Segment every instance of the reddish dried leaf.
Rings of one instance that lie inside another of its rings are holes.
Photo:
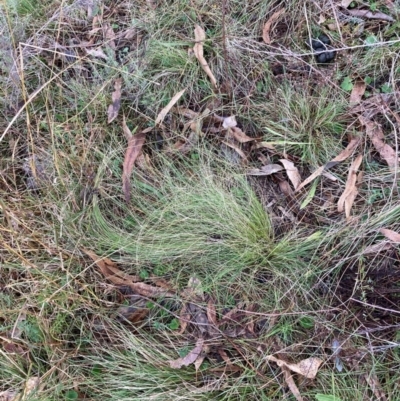
[[[122,80],[123,79],[119,78],[115,81],[114,89],[116,90],[112,93],[112,103],[108,108],[108,123],[111,123],[118,115],[119,109],[120,111],[121,101],[121,92]]]
[[[363,252],[363,255],[375,255],[383,251],[387,250],[392,249],[392,245],[388,243],[384,243],[383,242],[372,245],[371,245],[365,248]]]
[[[271,44],[270,33],[271,27],[285,11],[284,7],[283,9],[280,10],[274,13],[265,24],[263,28],[262,35],[263,40],[267,45]]]
[[[390,240],[396,243],[400,243],[400,234],[395,231],[389,229],[383,228],[382,227],[379,231],[386,237]]]
[[[133,324],[139,323],[145,319],[149,312],[149,308],[138,308],[134,306],[122,306],[117,309],[117,313],[120,319],[123,320],[128,321]]]
[[[325,165],[320,167],[309,176],[306,180],[302,182],[296,190],[296,192],[300,190],[311,182],[316,178],[322,174],[325,170],[334,166],[339,162],[343,161],[349,157],[354,151],[357,147],[361,141],[361,138],[355,136],[349,143],[345,149],[337,156]]]
[[[136,293],[143,296],[148,297],[169,296],[173,296],[174,294],[167,291],[163,288],[156,287],[145,283],[137,282],[140,279],[136,276],[132,276],[125,273],[120,270],[116,267],[115,263],[110,260],[106,258],[100,258],[93,252],[84,248],[83,250],[96,264],[99,268],[103,275],[114,284],[121,286],[128,286]]]
[[[366,126],[366,132],[371,141],[375,148],[379,153],[381,157],[385,160],[389,167],[392,172],[396,171],[399,163],[399,159],[394,149],[388,145],[384,143],[384,135],[382,130],[378,124],[360,115],[359,119],[362,125]]]
[[[196,343],[196,344],[195,348],[190,351],[185,357],[176,359],[176,360],[169,361],[170,367],[174,369],[179,369],[183,366],[189,366],[189,365],[194,363],[199,357],[203,349],[204,342],[204,338],[199,338]]]
[[[146,138],[146,132],[148,131],[143,131],[135,135],[132,135],[124,119],[123,124],[123,128],[125,135],[129,138],[124,160],[123,165],[122,182],[123,190],[126,202],[129,203],[130,199],[130,177],[132,173],[134,165],[136,159],[139,155]]]

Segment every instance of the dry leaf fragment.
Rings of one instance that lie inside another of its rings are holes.
[[[311,182],[316,178],[321,175],[324,171],[335,166],[339,162],[343,161],[349,157],[357,147],[362,139],[358,137],[354,137],[349,143],[345,149],[337,156],[325,165],[320,167],[313,173],[304,181],[300,184],[296,190],[296,192],[298,191]]]
[[[394,149],[388,145],[384,143],[384,135],[382,130],[378,124],[362,116],[359,116],[359,119],[362,125],[366,126],[366,132],[371,141],[375,148],[379,153],[381,157],[385,160],[389,167],[392,172],[397,171],[399,159]]]
[[[210,298],[207,305],[207,316],[209,323],[216,327],[218,326],[216,311],[215,305],[213,300]]]
[[[387,243],[380,242],[380,243],[375,244],[368,246],[363,250],[362,254],[365,255],[375,255],[383,251],[387,250],[392,249],[392,248],[391,244]]]
[[[8,390],[4,391],[1,391],[0,394],[0,401],[17,401],[21,398],[18,392],[14,390]]]
[[[118,115],[119,109],[120,111],[121,99],[121,92],[122,80],[123,79],[119,78],[115,80],[114,88],[115,90],[112,94],[112,104],[109,105],[108,110],[108,123],[111,123]]]
[[[223,128],[226,129],[234,127],[238,126],[237,125],[236,117],[234,115],[227,117],[223,118]]]
[[[394,18],[390,16],[379,11],[377,12],[373,12],[369,10],[351,9],[350,10],[346,10],[348,14],[354,17],[366,18],[371,19],[376,19],[391,22],[395,22]]]
[[[238,142],[243,143],[250,142],[255,140],[255,138],[252,138],[246,135],[240,128],[236,127],[233,127],[229,129],[230,133],[232,133],[233,136]]]
[[[25,385],[25,389],[24,390],[25,396],[27,396],[35,390],[38,386],[40,381],[39,377],[31,377],[26,381]]]
[[[271,27],[285,11],[284,7],[283,9],[280,10],[274,13],[265,24],[263,28],[262,35],[263,40],[267,45],[271,44],[270,33]]]
[[[186,88],[177,93],[172,97],[170,101],[159,113],[155,121],[155,126],[156,126],[162,122],[165,118],[168,113],[181,97],[184,93],[186,90]]]
[[[383,228],[382,227],[379,231],[386,237],[390,240],[396,243],[400,243],[400,234],[395,231],[389,229]]]
[[[282,170],[283,170],[283,167],[281,165],[275,164],[269,164],[264,166],[263,166],[260,168],[256,169],[252,169],[247,173],[248,175],[261,176],[265,176],[273,174]]]
[[[338,212],[342,213],[345,208],[346,219],[350,217],[350,212],[351,208],[356,196],[357,196],[358,192],[356,185],[357,181],[357,173],[362,161],[362,155],[359,155],[352,163],[349,169],[348,177],[346,183],[345,189],[338,201]]]
[[[286,171],[288,177],[291,182],[292,183],[295,190],[297,189],[301,182],[301,177],[298,170],[295,166],[294,163],[286,159],[280,159],[279,161],[282,163]]]
[[[353,88],[350,97],[350,105],[353,105],[361,102],[362,96],[364,95],[366,88],[366,83],[363,81],[356,81],[353,86]]]
[[[267,360],[274,362],[280,367],[285,367],[296,373],[297,373],[309,379],[314,379],[316,376],[319,368],[323,361],[319,358],[313,357],[302,360],[296,364],[291,364],[284,361],[271,355],[266,357]]]
[[[164,288],[157,287],[144,283],[138,282],[139,277],[130,275],[121,271],[121,270],[117,268],[114,262],[107,258],[101,258],[96,255],[93,251],[86,249],[82,249],[95,263],[105,277],[113,283],[119,286],[128,286],[136,293],[143,296],[147,297],[170,296],[175,295]]]
[[[226,141],[222,141],[223,144],[235,150],[243,159],[243,160],[247,161],[247,158],[243,151],[237,146],[233,144]]]
[[[97,58],[101,58],[105,60],[108,60],[108,58],[106,54],[104,52],[100,46],[99,48],[95,49],[96,48],[90,49],[85,48],[85,50],[87,54]]]
[[[170,367],[174,369],[179,369],[183,366],[187,366],[195,362],[199,357],[203,349],[204,342],[204,338],[199,338],[196,343],[196,345],[185,357],[176,359],[176,360],[169,361]]]
[[[298,401],[303,401],[303,397],[302,397],[298,388],[294,381],[293,377],[288,368],[282,365],[281,369],[284,375],[284,379],[290,390],[296,399]]]
[[[193,49],[195,56],[199,62],[201,67],[206,73],[210,79],[212,84],[214,88],[217,88],[217,83],[216,79],[206,61],[203,54],[203,43],[206,38],[205,30],[197,24],[194,31],[195,35],[195,40],[196,42]]]
[[[122,182],[122,186],[126,202],[129,203],[130,199],[130,178],[134,165],[135,161],[139,155],[146,138],[146,130],[143,131],[137,134],[133,135],[128,127],[124,117],[123,124],[123,130],[125,135],[128,139],[128,145],[125,154],[123,165]]]

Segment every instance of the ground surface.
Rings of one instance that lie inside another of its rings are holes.
[[[0,400],[283,400],[400,400],[399,375],[400,308],[399,95],[400,4],[394,0],[360,1],[179,0],[73,1],[0,0],[0,4],[0,330]]]

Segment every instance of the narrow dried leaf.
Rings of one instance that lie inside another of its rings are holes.
[[[320,167],[313,173],[304,181],[300,184],[296,190],[296,192],[303,188],[303,187],[307,185],[320,175],[326,170],[332,167],[338,163],[346,159],[352,154],[359,144],[362,139],[358,137],[354,137],[349,143],[345,149],[337,156],[325,165]]]
[[[108,110],[108,123],[111,123],[118,115],[119,109],[120,111],[121,101],[121,92],[122,80],[123,79],[119,78],[115,80],[114,88],[115,90],[112,94],[112,104],[109,105]]]
[[[237,125],[236,117],[234,115],[227,117],[223,118],[223,128],[225,129],[230,128],[238,126]]]
[[[233,136],[238,142],[243,143],[250,142],[255,140],[255,138],[252,138],[246,135],[240,128],[236,127],[232,127],[229,131],[231,132]]]
[[[375,255],[383,251],[388,250],[392,248],[392,245],[388,243],[381,242],[373,245],[371,245],[365,248],[362,253],[364,255]]]
[[[210,79],[212,84],[214,88],[217,88],[217,81],[212,72],[207,62],[204,57],[203,52],[203,43],[206,38],[206,34],[202,27],[197,24],[194,31],[195,35],[195,44],[193,49],[195,56],[199,62],[201,67],[206,73]]]
[[[381,401],[387,401],[388,399],[385,394],[382,387],[376,374],[372,373],[369,373],[364,375],[364,377],[366,381],[370,387],[376,398],[374,399]]]
[[[182,90],[174,95],[170,101],[160,112],[157,117],[155,121],[155,126],[156,126],[162,122],[165,118],[168,113],[181,97],[184,93],[186,90],[186,88]]]
[[[185,331],[187,327],[191,317],[191,315],[188,310],[187,304],[184,304],[180,312],[179,318],[180,328],[179,334],[183,334]]]
[[[199,338],[196,343],[196,344],[195,348],[190,351],[185,357],[176,359],[176,360],[169,361],[170,367],[174,369],[179,369],[183,366],[189,366],[189,365],[194,363],[199,357],[203,349],[204,342],[204,338]]]
[[[292,371],[301,375],[309,379],[314,379],[316,376],[319,368],[323,361],[319,358],[313,357],[302,360],[296,364],[290,364],[285,361],[280,359],[273,356],[267,356],[266,359],[270,361],[274,362],[280,367],[286,367]]]
[[[216,311],[215,305],[213,300],[210,298],[207,305],[207,316],[209,323],[210,323],[216,327],[218,326]]]
[[[169,292],[163,288],[156,287],[145,283],[137,282],[139,279],[139,277],[130,275],[123,272],[116,267],[115,263],[110,260],[106,258],[102,258],[98,257],[95,253],[87,249],[82,249],[96,264],[106,279],[110,280],[114,284],[121,286],[127,286],[131,288],[134,292],[140,295],[147,297],[170,296],[174,295],[173,293]]]
[[[136,282],[140,281],[139,276],[133,276],[123,272],[117,267],[116,263],[109,259],[105,257],[101,258],[92,251],[83,247],[83,252],[87,255],[93,260],[104,276],[106,278],[115,284],[119,286],[125,285],[127,281],[128,282]]]
[[[195,368],[196,372],[198,371],[206,356],[206,355],[201,354],[203,355],[200,355],[194,363]]]
[[[296,384],[295,383],[291,373],[290,372],[288,368],[283,366],[282,368],[281,368],[284,375],[284,379],[290,390],[296,399],[298,401],[302,401],[304,400],[300,393],[300,392]]]
[[[359,119],[362,125],[366,126],[366,132],[371,141],[375,148],[379,153],[381,157],[385,160],[389,167],[392,172],[394,172],[398,169],[399,159],[394,149],[388,145],[384,143],[384,135],[382,130],[378,124],[362,116],[359,116]]]
[[[400,234],[395,231],[389,229],[383,228],[379,230],[380,232],[381,233],[390,240],[396,243],[400,243]]]
[[[371,19],[376,19],[391,22],[395,22],[394,18],[390,16],[379,11],[377,12],[373,12],[369,10],[351,9],[346,11],[348,12],[347,13],[352,16],[357,17]]]
[[[107,41],[107,45],[112,49],[115,50],[116,48],[115,40],[116,36],[114,31],[112,27],[109,23],[103,23],[102,27],[104,34],[105,37]]]
[[[261,168],[257,169],[252,169],[247,173],[248,175],[261,176],[265,176],[273,174],[282,170],[283,170],[283,167],[281,165],[275,164],[270,164],[268,165],[262,166]]]
[[[89,49],[85,48],[86,53],[91,56],[98,58],[101,58],[105,60],[108,60],[108,58],[106,54],[104,52],[100,46],[99,48],[95,49],[96,48],[91,48]]]
[[[362,161],[362,155],[359,155],[352,163],[349,169],[348,177],[346,183],[345,189],[338,201],[338,212],[342,213],[345,208],[346,217],[349,218],[350,216],[350,211],[353,203],[358,192],[356,185],[357,183],[357,173]]]
[[[363,81],[356,81],[353,85],[352,91],[350,97],[350,105],[352,105],[360,103],[363,95],[364,95],[366,88],[366,83]]]
[[[271,27],[285,11],[284,7],[283,9],[280,10],[274,13],[265,24],[263,28],[262,35],[263,40],[267,45],[271,44],[270,33]]]
[[[125,135],[128,139],[128,145],[125,154],[123,165],[122,182],[122,186],[126,202],[129,203],[130,199],[130,177],[132,173],[135,161],[139,155],[146,138],[147,129],[135,135],[132,135],[124,119],[123,124],[123,130]]]
[[[301,177],[298,170],[295,166],[294,163],[286,159],[280,159],[279,161],[282,163],[285,168],[287,174],[289,179],[293,185],[294,189],[296,190],[300,184],[301,182]]]
[[[222,143],[229,147],[233,149],[246,161],[247,161],[247,158],[243,151],[237,146],[231,143],[224,141],[222,141]]]

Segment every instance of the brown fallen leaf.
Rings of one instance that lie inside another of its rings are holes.
[[[271,27],[285,11],[284,7],[283,9],[280,10],[274,13],[265,24],[263,28],[262,35],[262,36],[264,43],[269,44],[267,45],[271,44],[270,33]]]
[[[104,36],[106,40],[106,44],[113,50],[117,49],[116,48],[115,40],[116,36],[114,31],[112,27],[109,23],[103,23],[102,25],[102,29],[104,33]]]
[[[107,258],[99,258],[93,251],[83,248],[83,252],[87,254],[95,263],[105,277],[113,283],[119,286],[129,286],[135,293],[147,297],[170,296],[175,295],[164,288],[157,287],[144,283],[138,282],[139,278],[138,276],[133,276],[123,272],[117,268],[114,262]]]
[[[236,127],[231,127],[233,128],[228,129],[229,131],[233,136],[239,143],[243,143],[250,142],[255,140],[255,138],[252,138],[246,135],[240,128]]]
[[[207,316],[209,323],[216,327],[218,326],[216,311],[215,305],[213,299],[210,298],[207,305]]]
[[[186,88],[179,92],[174,95],[169,102],[159,113],[155,121],[155,126],[156,126],[162,122],[165,118],[168,113],[181,97],[184,93],[186,90]]]
[[[384,143],[384,135],[382,130],[378,124],[362,116],[359,116],[359,120],[361,124],[365,126],[367,134],[375,148],[388,165],[391,171],[394,172],[398,169],[399,159],[395,150],[388,145]]]
[[[297,168],[295,167],[294,163],[286,159],[280,159],[279,161],[282,163],[286,171],[288,177],[291,182],[292,183],[295,190],[297,189],[301,182],[301,177]]]
[[[357,182],[357,173],[362,161],[363,156],[359,155],[352,163],[349,169],[348,177],[346,183],[345,189],[338,201],[338,212],[342,213],[345,208],[346,219],[350,217],[350,211],[356,197],[358,193],[358,190],[356,186]]]
[[[365,255],[375,255],[383,251],[387,250],[392,249],[392,245],[388,243],[385,243],[382,242],[368,246],[363,250],[362,254]]]
[[[204,344],[204,340],[203,338],[199,338],[196,343],[196,345],[185,357],[174,360],[169,361],[170,367],[174,369],[179,369],[183,366],[188,366],[191,364],[195,363],[195,362],[199,357],[203,349]]]
[[[294,381],[293,377],[288,368],[282,365],[281,369],[283,373],[285,381],[293,395],[296,399],[298,401],[302,401],[304,400],[297,386]]]
[[[324,171],[334,166],[339,162],[343,161],[349,157],[357,147],[361,141],[361,137],[356,137],[351,139],[351,140],[345,149],[337,156],[325,165],[320,167],[313,173],[304,181],[300,184],[296,190],[296,192],[300,190],[311,182],[316,178],[321,175]]]
[[[390,22],[394,22],[395,20],[394,18],[390,16],[379,11],[377,12],[373,12],[369,10],[351,9],[350,10],[346,10],[348,14],[354,17],[366,18],[369,19],[376,19]]]
[[[237,146],[236,145],[226,141],[222,141],[223,144],[233,149],[242,157],[244,161],[247,161],[247,158],[243,151]]]
[[[189,313],[188,309],[187,304],[184,304],[180,312],[179,319],[180,327],[179,334],[183,334],[185,331],[187,327],[191,317],[190,311]]]
[[[203,43],[206,38],[205,32],[201,26],[197,25],[196,26],[194,31],[195,35],[195,44],[193,49],[195,56],[199,62],[201,67],[206,73],[210,79],[212,84],[214,88],[217,88],[217,81],[204,57],[203,52]]]
[[[283,170],[283,166],[276,164],[270,164],[263,166],[260,168],[252,169],[247,172],[248,175],[261,176],[265,176],[273,174]]]
[[[132,173],[135,161],[139,155],[146,138],[146,131],[139,132],[138,134],[133,135],[128,127],[124,117],[123,122],[123,130],[125,135],[128,139],[128,145],[125,154],[123,165],[122,182],[122,186],[126,202],[129,203],[130,199],[130,177]]]
[[[349,99],[350,105],[352,105],[357,104],[361,102],[362,96],[364,95],[366,88],[366,83],[363,81],[357,81],[353,84],[353,88],[352,91],[350,95],[350,101]]]
[[[112,94],[112,104],[109,105],[108,110],[108,123],[111,123],[118,115],[119,109],[120,111],[121,101],[121,92],[122,80],[123,79],[119,78],[115,80],[114,88],[115,90]]]
[[[400,234],[395,231],[389,229],[383,228],[382,228],[378,231],[381,233],[387,238],[392,241],[396,243],[400,243]]]
[[[282,360],[271,355],[265,357],[269,361],[275,362],[280,368],[285,367],[292,371],[301,375],[309,379],[313,379],[316,377],[319,368],[323,361],[322,359],[314,357],[309,358],[302,360],[296,364],[287,363],[286,361]]]

